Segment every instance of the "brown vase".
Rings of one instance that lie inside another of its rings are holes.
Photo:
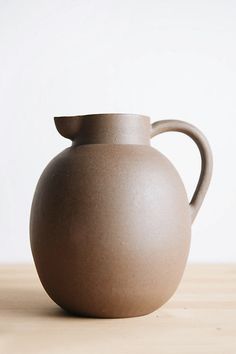
[[[81,116],[55,118],[56,127],[60,134],[72,141],[72,146],[64,150],[49,163],[39,180],[35,193],[32,205],[30,227],[32,253],[40,279],[46,291],[53,300],[64,309],[79,315],[113,318],[137,316],[147,314],[158,308],[170,298],[176,289],[181,279],[189,252],[191,233],[191,225],[202,203],[211,178],[212,168],[212,154],[206,139],[198,129],[186,122],[174,120],[165,120],[150,124],[150,117],[130,114],[96,114]],[[176,170],[166,157],[150,146],[150,138],[167,131],[178,131],[186,134],[194,140],[200,150],[202,161],[202,169],[196,190],[189,205],[184,186]]]

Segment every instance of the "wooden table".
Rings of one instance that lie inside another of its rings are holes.
[[[236,265],[188,265],[178,290],[169,302],[157,311],[147,316],[128,319],[99,319],[79,318],[68,316],[49,299],[40,284],[33,266],[14,265],[16,266],[0,266],[0,354],[31,354],[46,353],[55,354],[86,353],[105,354],[153,354],[186,354],[202,353],[211,354],[236,354]]]

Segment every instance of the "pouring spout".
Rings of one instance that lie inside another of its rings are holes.
[[[75,140],[78,135],[80,129],[81,121],[82,116],[62,116],[58,117],[54,117],[55,127],[56,125],[57,130],[62,136],[71,140]]]

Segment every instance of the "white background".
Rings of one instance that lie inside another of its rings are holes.
[[[236,142],[236,0],[198,1],[152,0],[104,0],[6,1],[0,0],[0,107],[1,111],[0,130],[1,158],[0,169],[0,262],[28,262],[32,260],[30,251],[28,227],[30,207],[35,186],[43,169],[50,159],[70,144],[60,136],[53,125],[53,115],[71,115],[100,112],[126,112],[150,115],[152,121],[166,118],[187,120],[202,130],[209,140],[214,154],[214,173],[211,185],[203,206],[194,224],[190,260],[204,262],[227,262],[236,261],[236,236],[235,232],[236,212],[236,170],[235,166]],[[177,133],[169,133],[153,139],[154,145],[170,158],[181,174],[190,198],[196,184],[200,167],[200,159],[197,149],[189,138]]]

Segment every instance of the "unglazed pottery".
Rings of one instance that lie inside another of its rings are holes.
[[[97,317],[112,318],[137,316],[147,314],[157,309],[169,299],[175,291],[181,279],[189,252],[191,233],[191,225],[202,203],[211,178],[212,168],[212,154],[206,139],[197,128],[183,121],[167,120],[156,122],[151,125],[149,117],[130,114],[96,114],[91,115],[68,117],[55,117],[56,128],[62,136],[72,140],[72,146],[64,150],[49,163],[39,180],[32,204],[30,228],[32,253],[40,279],[46,291],[55,302],[67,311],[80,315]],[[202,166],[199,181],[192,199],[189,205],[184,186],[176,170],[166,157],[150,146],[150,138],[167,131],[178,131],[186,134],[194,140],[201,152]]]

